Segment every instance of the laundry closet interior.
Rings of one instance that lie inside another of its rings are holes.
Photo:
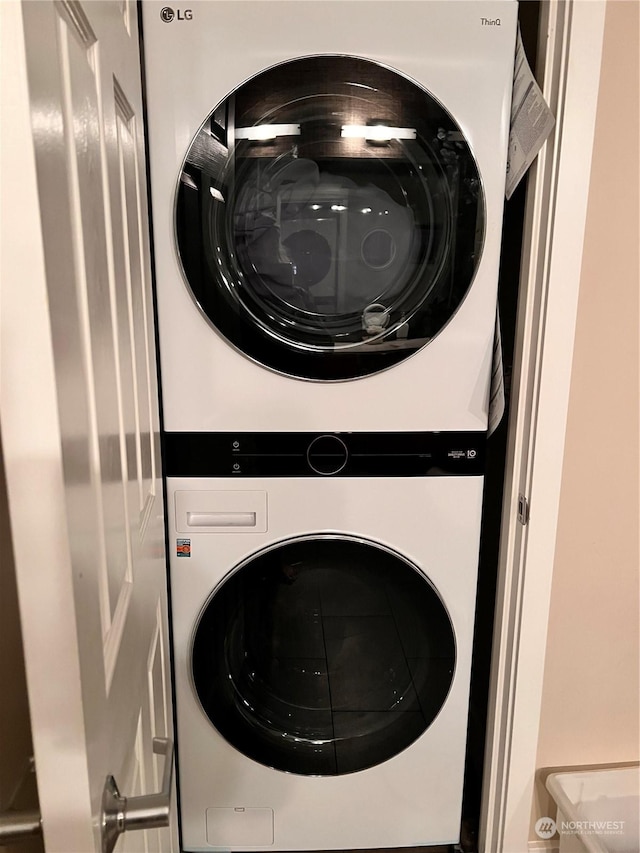
[[[181,845],[185,853],[219,850],[477,849],[494,602],[526,182],[505,205],[504,192],[517,22],[531,63],[537,50],[538,3],[507,0],[212,1],[178,9],[146,0],[141,17],[161,400]],[[488,407],[497,308],[501,330],[507,410],[490,437]]]

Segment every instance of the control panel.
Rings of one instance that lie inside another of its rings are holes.
[[[164,433],[164,463],[166,477],[272,477],[311,476],[370,477],[411,476],[478,476],[484,473],[486,432],[318,433],[189,433]]]

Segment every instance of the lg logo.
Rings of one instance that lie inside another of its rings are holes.
[[[173,11],[175,10],[170,7],[163,7],[160,12],[161,20],[166,23],[170,23],[175,19],[179,21],[191,21],[193,17],[193,13],[191,9]]]

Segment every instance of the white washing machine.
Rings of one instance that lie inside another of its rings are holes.
[[[182,476],[192,463],[187,455],[171,458],[167,484],[182,842],[184,851],[235,850],[322,850],[441,845],[459,841],[482,493],[482,435],[467,433],[441,435],[360,433],[335,435],[239,435],[213,455],[231,470],[235,459],[250,458],[255,476]]]
[[[486,430],[517,13],[516,0],[242,0],[213,0],[171,7],[149,0],[142,5],[160,346],[165,429],[170,432],[245,431]]]

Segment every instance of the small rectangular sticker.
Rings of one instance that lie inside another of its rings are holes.
[[[177,557],[182,557],[182,558],[191,556],[191,539],[177,539],[177,547],[176,549]]]

